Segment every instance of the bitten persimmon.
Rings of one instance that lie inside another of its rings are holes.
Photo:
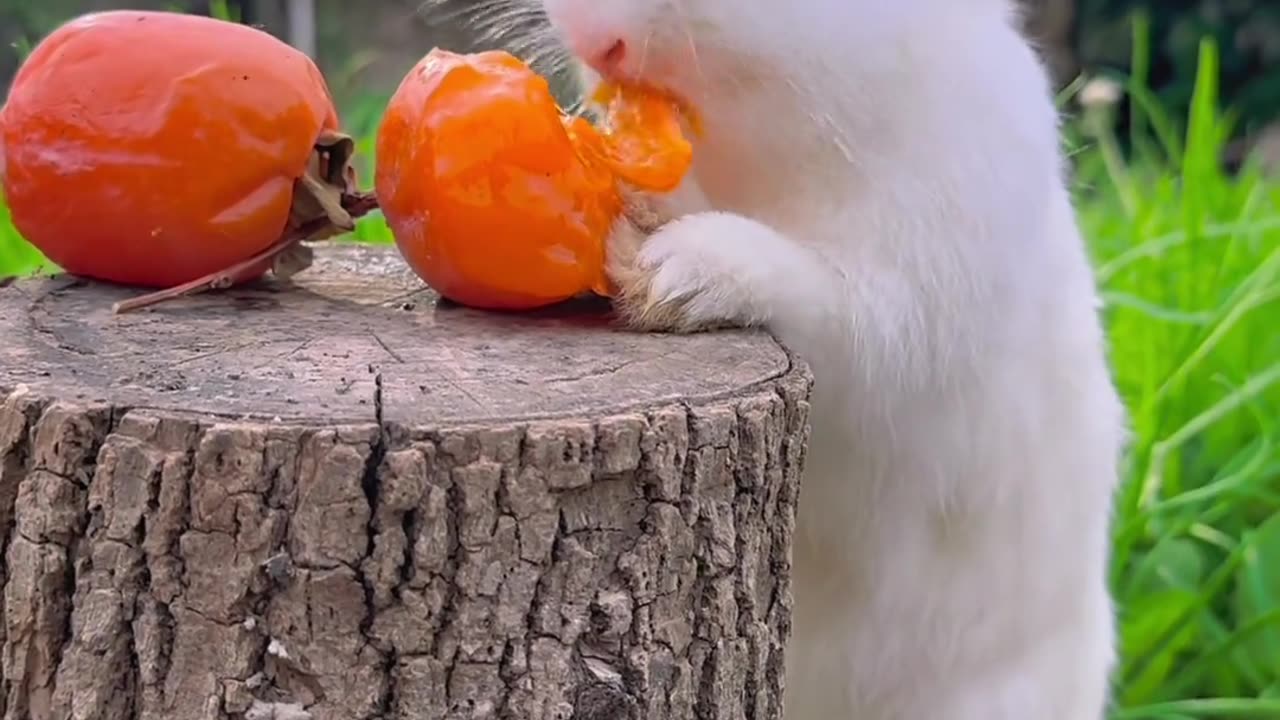
[[[226,21],[171,12],[111,11],[82,15],[56,29],[35,48],[16,75],[0,118],[0,157],[4,157],[3,186],[15,226],[24,237],[70,274],[125,284],[165,288],[188,283],[255,256],[279,241],[296,217],[295,187],[311,167],[315,173],[318,144],[341,142],[338,115],[319,69],[306,55],[264,31]],[[240,281],[262,273],[269,261],[230,279]]]
[[[633,100],[626,92],[611,93],[605,120],[598,129],[583,118],[565,115],[557,104],[546,80],[508,52],[496,51],[462,54],[435,48],[410,71],[392,97],[377,136],[375,194],[401,253],[419,276],[444,297],[475,308],[514,310],[536,308],[591,291],[608,295],[609,285],[604,270],[604,241],[622,206],[619,183],[628,183],[642,190],[665,191],[675,187],[688,168],[692,152],[680,132],[676,105],[646,94]]]
[[[697,132],[701,127],[696,115],[683,101],[657,89],[606,82],[599,86],[593,96],[593,102],[603,106],[602,121],[603,141],[592,146],[601,152],[599,159],[609,167],[618,179],[639,189],[654,192],[669,192],[677,187],[692,163],[692,145],[684,135],[680,120],[689,121]]]

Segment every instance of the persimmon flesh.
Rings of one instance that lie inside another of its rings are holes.
[[[657,89],[606,82],[600,85],[593,95],[593,102],[603,106],[604,142],[593,145],[600,153],[599,160],[607,164],[618,179],[640,189],[652,192],[670,192],[678,186],[692,162],[692,144],[683,136],[682,119],[693,125],[696,133],[700,128],[698,118],[683,101]]]
[[[108,11],[84,15],[59,27],[34,49],[15,77],[0,119],[0,157],[4,157],[3,188],[18,232],[67,272],[100,280],[151,287],[172,287],[218,271],[263,251],[280,239],[289,221],[296,180],[304,174],[322,132],[338,130],[338,115],[319,70],[306,55],[263,31],[218,19],[169,12]],[[261,274],[270,263],[247,275]]]
[[[473,307],[510,310],[532,309],[588,292],[608,294],[609,284],[604,272],[604,240],[623,208],[618,184],[627,182],[642,190],[664,191],[678,184],[692,158],[682,137],[668,124],[677,122],[675,106],[651,104],[627,116],[615,129],[607,122],[599,130],[582,118],[564,115],[544,78],[503,50],[464,54],[437,49],[427,54],[407,75],[391,99],[377,136],[375,192],[399,250],[413,270],[445,298]],[[638,140],[632,135],[648,132],[653,126],[660,130],[656,140]],[[654,147],[660,150],[660,162],[652,161]]]

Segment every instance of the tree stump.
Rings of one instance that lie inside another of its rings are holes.
[[[111,304],[137,292],[60,277],[17,281],[0,290],[0,528],[3,547],[3,716],[4,720],[225,719],[775,720],[780,717],[783,653],[790,626],[790,559],[798,481],[808,438],[809,371],[765,335],[743,331],[678,337],[624,332],[588,304],[520,316],[481,313],[437,303],[391,250],[332,245],[290,286],[272,283],[188,298],[127,315],[111,315]]]

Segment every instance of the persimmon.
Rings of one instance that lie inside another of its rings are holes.
[[[0,121],[3,186],[15,225],[22,235],[69,274],[129,285],[169,288],[187,283],[228,284],[258,277],[271,266],[270,250],[292,230],[313,223],[350,225],[339,199],[355,187],[349,164],[352,141],[340,133],[338,115],[321,72],[308,56],[262,30],[213,18],[158,11],[107,11],[83,15],[60,26],[38,44],[15,75]],[[237,268],[230,277],[213,277],[229,268]]]
[[[376,139],[375,194],[400,251],[412,269],[443,297],[465,305],[488,309],[531,309],[589,292],[608,295],[609,284],[604,272],[604,241],[622,206],[620,183],[658,192],[674,189],[689,167],[692,149],[680,133],[677,105],[646,93],[633,101],[627,90],[611,93],[605,120],[598,129],[584,118],[566,115],[555,101],[546,79],[504,50],[462,54],[437,48],[426,55],[409,73],[392,96]]]
[[[604,107],[602,122],[605,141],[591,145],[618,179],[640,189],[655,192],[670,192],[678,186],[692,162],[692,145],[684,136],[681,120],[689,122],[697,133],[701,128],[698,116],[684,101],[658,89],[637,85],[622,85],[611,81],[600,84],[592,97],[593,102]]]

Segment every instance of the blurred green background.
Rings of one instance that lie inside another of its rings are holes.
[[[1059,80],[1078,208],[1102,290],[1116,379],[1131,413],[1132,439],[1117,500],[1112,578],[1121,624],[1121,661],[1116,673],[1115,720],[1280,719],[1280,0],[1027,0],[1027,23]],[[0,89],[41,35],[76,13],[108,7],[175,9],[252,22],[304,48],[313,49],[342,111],[345,127],[359,138],[366,182],[381,105],[410,65],[435,44],[466,50],[477,46],[474,33],[447,18],[465,14],[459,0],[432,18],[421,10],[421,0],[200,2],[113,3],[93,0],[0,0]],[[37,271],[44,264],[9,225],[0,202],[0,276]],[[388,242],[388,231],[376,215],[365,219],[350,241]],[[1083,106],[1102,77],[1121,90],[1116,105]]]

